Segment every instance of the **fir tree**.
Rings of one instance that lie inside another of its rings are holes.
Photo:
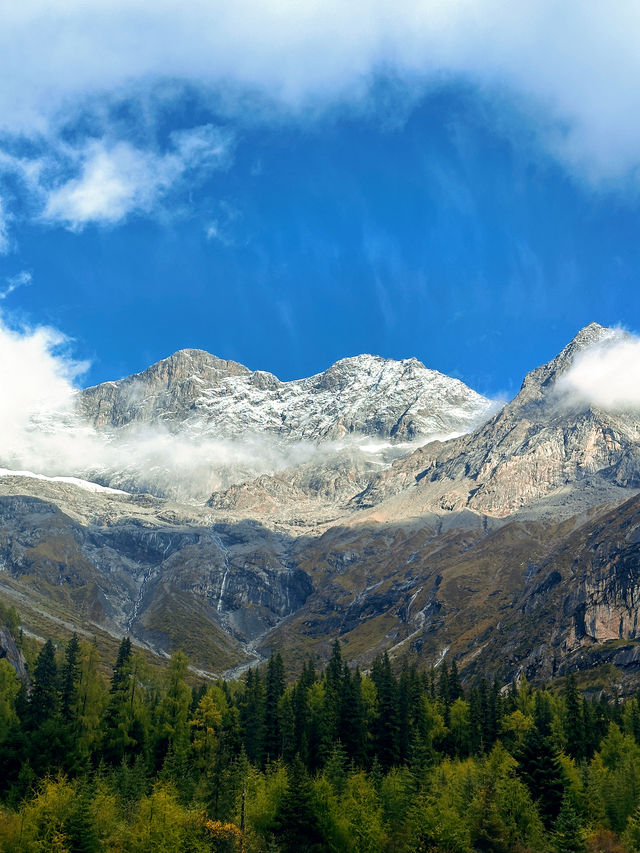
[[[61,673],[61,711],[63,719],[67,722],[71,722],[76,710],[77,688],[80,672],[80,667],[79,658],[80,648],[77,635],[74,633],[65,650],[65,661]]]
[[[244,747],[249,762],[257,766],[262,766],[264,751],[265,700],[264,691],[264,686],[258,671],[249,670],[246,676],[245,689],[239,704],[239,711],[240,725]]]
[[[366,755],[366,726],[361,691],[361,677],[358,669],[353,676],[345,662],[341,687],[340,706],[340,719],[338,736],[345,749],[346,753],[355,764],[360,767],[364,766]]]
[[[565,730],[567,754],[579,762],[585,755],[585,730],[581,698],[577,688],[575,675],[569,674],[565,690]]]
[[[538,804],[540,815],[546,826],[550,825],[559,813],[564,791],[562,771],[559,762],[548,741],[539,734],[537,728],[532,727],[525,737],[522,748],[518,756],[518,773],[529,789],[532,797]]]
[[[267,667],[264,724],[265,760],[270,761],[276,760],[281,755],[281,735],[279,713],[279,702],[285,688],[283,660],[279,651],[269,659]]]
[[[108,702],[102,723],[102,755],[108,763],[117,766],[130,754],[136,742],[134,727],[134,701],[135,681],[133,675],[131,641],[126,637],[121,643],[112,676]]]
[[[569,799],[565,797],[562,804],[555,827],[554,839],[556,850],[560,853],[584,853],[585,849],[581,824],[577,814]]]
[[[464,692],[460,680],[455,658],[452,662],[451,669],[449,676],[449,703],[452,704],[459,698],[464,698]]]
[[[274,818],[273,833],[283,853],[322,853],[327,850],[313,806],[313,796],[310,782],[300,759],[296,757],[289,772],[287,790]]]
[[[43,647],[38,657],[34,672],[34,683],[29,704],[29,715],[32,726],[36,727],[55,716],[59,708],[58,681],[58,674],[53,643],[49,639]]]
[[[95,826],[95,821],[91,809],[91,792],[83,785],[75,799],[73,810],[65,826],[65,832],[69,853],[98,853],[101,849]]]
[[[374,661],[372,672],[372,678],[375,684],[377,692],[376,749],[379,760],[384,769],[388,769],[397,764],[399,755],[398,746],[399,725],[398,721],[397,692],[397,685],[392,672],[388,655],[386,652],[383,657]]]

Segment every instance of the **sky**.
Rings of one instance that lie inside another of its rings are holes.
[[[9,342],[39,338],[49,349],[64,350],[74,383],[85,385],[129,375],[183,347],[197,347],[289,380],[319,372],[341,357],[368,352],[396,359],[413,356],[491,396],[515,395],[525,372],[553,357],[581,327],[593,321],[638,332],[640,325],[640,10],[635,2],[459,0],[351,0],[235,0],[155,0],[55,0],[0,1],[0,337]],[[3,345],[8,366],[18,349]]]

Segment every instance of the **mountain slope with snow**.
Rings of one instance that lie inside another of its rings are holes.
[[[469,431],[486,419],[495,408],[493,402],[478,394],[458,380],[427,368],[415,358],[397,361],[366,355],[343,359],[321,373],[305,379],[282,382],[270,373],[251,370],[234,362],[223,361],[201,350],[182,350],[134,376],[86,389],[79,396],[79,404],[84,415],[99,427],[121,428],[128,425],[160,422],[171,430],[182,429],[191,433],[212,434],[219,438],[236,438],[249,434],[272,435],[291,441],[317,441],[337,440],[354,434],[399,441],[447,435]]]

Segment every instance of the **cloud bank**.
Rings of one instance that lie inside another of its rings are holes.
[[[625,335],[606,340],[600,344],[589,348],[577,356],[570,368],[556,383],[557,392],[566,400],[591,405],[613,412],[640,410],[640,339],[629,335]]]
[[[281,0],[237,0],[234,4],[204,0],[157,0],[152,5],[144,0],[60,0],[53,8],[47,0],[27,0],[4,9],[0,37],[0,126],[9,133],[44,134],[62,117],[82,111],[90,97],[147,91],[160,81],[181,81],[192,85],[266,94],[270,99],[294,109],[324,102],[363,97],[372,73],[388,70],[410,81],[435,82],[451,74],[526,99],[548,131],[547,142],[559,157],[595,178],[620,176],[636,169],[640,160],[640,52],[639,48],[640,8],[631,0],[569,2],[561,5],[550,0],[425,0],[399,0],[391,5],[385,0]],[[163,89],[162,99],[172,100],[171,87]]]

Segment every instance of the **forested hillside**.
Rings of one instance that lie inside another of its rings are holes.
[[[507,687],[481,680],[467,689],[461,685],[454,661],[426,674],[407,667],[395,674],[388,656],[379,657],[368,674],[346,667],[337,641],[327,669],[320,673],[310,658],[297,681],[289,681],[279,653],[261,670],[249,671],[242,682],[195,683],[184,654],[174,654],[164,674],[150,669],[124,638],[109,678],[94,646],[75,637],[57,650],[51,641],[39,648],[21,636],[13,618],[13,630],[30,663],[31,685],[27,688],[6,660],[0,660],[0,846],[5,851],[261,851],[489,851],[640,851],[640,707],[638,698],[584,700],[572,676],[549,689],[534,689],[525,682]]]

